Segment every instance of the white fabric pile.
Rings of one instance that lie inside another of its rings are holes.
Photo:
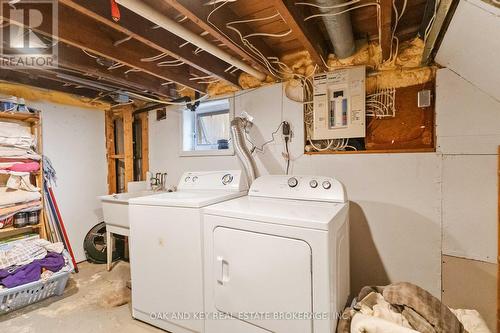
[[[32,148],[34,147],[36,140],[34,136],[31,133],[30,127],[20,123],[14,122],[2,122],[0,124],[0,156],[12,158],[25,158],[35,160],[40,160],[41,156],[35,153]]]
[[[5,207],[11,205],[30,202],[32,201],[36,201],[41,199],[41,194],[38,192],[29,191],[21,190],[13,190],[6,187],[0,187],[0,207]]]
[[[406,318],[401,313],[394,311],[390,303],[388,303],[380,293],[373,292],[358,303],[359,311],[353,315],[351,322],[350,333],[419,333],[419,331],[414,330]],[[462,324],[468,333],[491,333],[486,324],[480,315],[476,310],[450,309]]]
[[[31,133],[30,127],[23,124],[12,122],[0,122],[0,145],[5,146],[10,146],[29,150],[34,145],[35,141],[34,137]]]
[[[13,266],[20,266],[28,264],[36,260],[45,258],[48,252],[62,253],[64,249],[64,245],[60,242],[56,243],[52,243],[43,239],[36,239],[34,240],[14,242],[12,246],[0,250],[0,269],[4,269]]]

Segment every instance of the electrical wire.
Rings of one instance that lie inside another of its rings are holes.
[[[86,55],[92,58],[97,59],[98,57],[91,54],[87,51],[85,49],[81,49]]]
[[[132,72],[141,72],[141,71],[140,69],[132,68],[124,72],[124,74],[128,74]]]
[[[107,68],[107,70],[112,70],[123,67],[125,65],[119,62],[115,62],[115,63]]]
[[[440,1],[436,0],[435,1],[434,6],[434,10],[433,15],[429,21],[429,22],[424,32],[424,37],[423,35],[424,43],[425,43],[431,31],[437,16],[437,12],[440,5]],[[494,1],[494,2],[499,0],[491,0]],[[497,4],[500,4],[500,2],[497,2]]]
[[[132,39],[132,36],[128,36],[120,40],[114,42],[113,45],[114,46],[116,47],[123,43]]]
[[[169,55],[167,54],[169,53],[161,53],[155,56],[145,58],[141,58],[140,61],[143,62],[151,62],[159,60]]]
[[[340,15],[356,9],[357,9],[370,6],[375,6],[380,7],[380,4],[377,2],[373,3],[368,3],[349,8],[345,10],[339,12],[331,13],[327,13],[317,14],[311,15],[305,18],[304,17],[304,21],[307,21],[314,18],[319,17],[327,17]]]
[[[156,64],[158,68],[159,67],[176,67],[181,66],[185,64],[185,62],[179,59],[175,61],[164,61]]]
[[[279,125],[277,129],[271,134],[271,139],[265,142],[259,147],[252,141],[248,135],[247,126],[248,126],[248,122],[245,123],[244,130],[245,137],[248,142],[252,145],[252,147],[249,151],[253,154],[256,150],[257,151],[262,153],[264,151],[264,147],[269,144],[275,141],[275,136],[278,132],[285,122],[283,120]]]
[[[289,145],[289,136],[285,136],[284,140],[285,140],[286,159],[286,175],[290,174],[289,173],[290,162]]]
[[[314,7],[322,9],[326,9],[343,8],[341,7],[349,6],[353,4],[361,2],[361,0],[353,0],[351,1],[335,5],[327,6],[319,5],[314,3],[300,2],[296,2],[295,5],[299,5],[308,6]]]

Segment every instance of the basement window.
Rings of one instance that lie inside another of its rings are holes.
[[[185,108],[182,112],[181,122],[182,134],[182,145],[180,155],[185,156],[229,155],[233,154],[231,141],[230,124],[234,114],[232,98],[222,98],[224,99],[211,100],[200,103],[197,109],[193,111]]]

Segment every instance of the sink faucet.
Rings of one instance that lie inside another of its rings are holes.
[[[166,182],[168,173],[162,173],[158,172],[160,173],[156,173],[155,177],[151,177],[150,182],[152,187],[154,191],[165,191],[166,187]]]

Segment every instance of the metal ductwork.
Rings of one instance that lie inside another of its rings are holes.
[[[334,54],[339,58],[345,58],[351,56],[355,51],[355,45],[350,16],[349,12],[337,15],[323,16],[322,19],[325,25],[329,37],[333,45]],[[335,14],[344,11],[350,7],[341,5],[349,1],[343,0],[314,0],[314,2],[318,7],[321,14]]]
[[[243,132],[244,130],[244,125],[247,120],[239,117],[235,117],[231,122],[231,129],[232,141],[234,150],[240,161],[246,174],[248,182],[248,185],[251,185],[253,181],[257,178],[255,162],[246,144]]]

